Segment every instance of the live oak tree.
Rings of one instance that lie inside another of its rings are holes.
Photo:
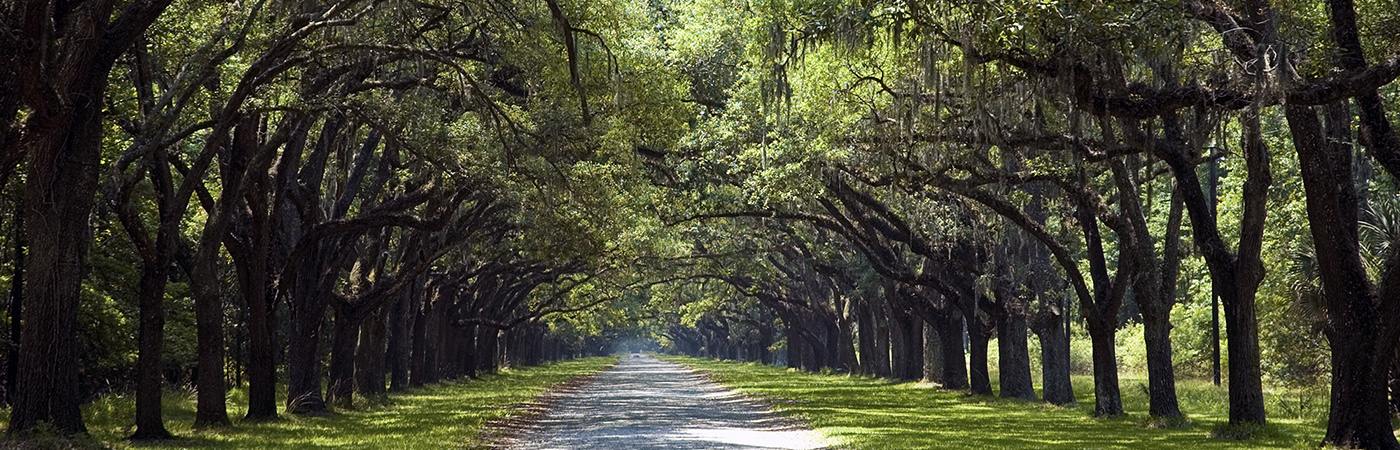
[[[75,347],[71,346],[87,231],[96,191],[104,132],[101,113],[111,71],[117,60],[163,12],[171,2],[158,0],[125,3],[108,1],[74,4],[51,2],[18,2],[4,5],[3,22],[7,30],[0,46],[7,58],[0,96],[0,117],[5,121],[0,136],[0,179],[6,179],[25,161],[25,196],[28,252],[23,322],[28,323],[19,339],[19,375],[8,432],[24,433],[46,422],[65,434],[85,431],[79,408]]]

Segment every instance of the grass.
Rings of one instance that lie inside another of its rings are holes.
[[[133,430],[134,401],[128,396],[110,396],[86,405],[83,414],[91,436],[82,446],[103,446],[116,449],[146,448],[241,449],[400,449],[463,448],[476,442],[485,421],[509,415],[510,406],[528,401],[552,385],[595,372],[615,362],[615,358],[588,358],[524,368],[508,369],[473,380],[446,382],[393,394],[376,400],[358,401],[355,408],[317,417],[285,416],[284,420],[262,423],[246,423],[223,429],[193,430],[194,397],[192,392],[173,391],[167,393],[164,405],[168,428],[180,438],[156,444],[132,443],[125,439]],[[246,408],[246,392],[240,390],[229,393],[229,414],[236,419]],[[49,448],[49,444],[0,442],[0,447]],[[8,409],[0,413],[0,420],[8,421]]]
[[[671,361],[686,364],[711,374],[716,380],[739,391],[770,399],[779,413],[799,419],[839,445],[852,449],[1147,449],[1198,449],[1317,448],[1324,431],[1325,404],[1319,413],[1309,410],[1301,414],[1288,410],[1288,395],[1297,396],[1297,392],[1267,392],[1270,423],[1252,432],[1254,439],[1246,441],[1213,438],[1219,428],[1228,430],[1227,390],[1207,382],[1189,381],[1177,383],[1181,406],[1191,422],[1175,428],[1153,428],[1147,410],[1145,379],[1126,376],[1121,379],[1126,415],[1115,419],[1091,419],[1093,400],[1092,378],[1078,375],[1073,379],[1078,405],[1069,407],[990,397],[972,397],[963,393],[942,391],[926,383],[896,383],[872,377],[812,374],[772,366],[681,357],[665,357]]]

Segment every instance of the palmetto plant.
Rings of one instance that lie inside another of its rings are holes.
[[[1372,279],[1377,277],[1400,239],[1400,196],[1378,196],[1370,199],[1362,211],[1358,226],[1360,238],[1362,261]],[[1323,291],[1319,276],[1314,244],[1310,237],[1298,243],[1290,258],[1291,262],[1287,275],[1294,294],[1293,306],[1301,318],[1311,321],[1313,333],[1321,334],[1324,330],[1326,310],[1322,295]]]
[[[1286,275],[1294,294],[1292,306],[1299,317],[1310,324],[1310,330],[1315,334],[1322,334],[1325,321],[1325,305],[1323,301],[1322,290],[1318,272],[1315,248],[1310,238],[1299,241],[1290,256],[1291,263]]]
[[[1380,196],[1370,200],[1369,205],[1359,224],[1364,262],[1373,278],[1378,275],[1384,263],[1390,256],[1395,243],[1400,239],[1400,197],[1392,196]]]

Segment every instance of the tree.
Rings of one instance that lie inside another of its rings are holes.
[[[28,2],[5,5],[6,37],[0,40],[0,49],[11,58],[0,96],[0,116],[5,118],[3,155],[0,159],[0,178],[7,179],[22,158],[27,158],[25,191],[29,249],[23,322],[27,324],[21,334],[17,391],[8,430],[12,434],[24,433],[45,422],[67,435],[85,431],[77,395],[77,369],[72,341],[84,249],[96,188],[104,129],[101,122],[102,103],[113,64],[164,11],[169,0],[127,2],[101,1],[73,5],[55,2]],[[26,110],[23,126],[14,124],[19,108]],[[43,55],[26,59],[20,54]]]

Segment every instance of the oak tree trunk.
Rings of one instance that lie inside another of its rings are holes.
[[[138,354],[136,371],[137,383],[135,410],[135,421],[136,429],[131,436],[132,440],[163,439],[171,437],[164,425],[161,405],[162,389],[162,354],[164,339],[164,294],[170,263],[167,256],[167,260],[143,265],[138,284],[139,323]]]
[[[415,281],[411,287],[398,295],[398,297],[390,306],[388,350],[386,356],[390,377],[390,390],[398,391],[407,388],[410,383],[409,373],[412,366],[413,345],[415,341],[415,333],[414,329],[415,319],[416,301],[422,290],[423,280],[420,275],[420,280]]]
[[[25,242],[26,230],[24,226],[25,209],[22,196],[15,203],[12,242],[14,249],[14,256],[10,286],[10,302],[7,308],[8,317],[10,325],[8,337],[11,343],[7,352],[6,363],[5,396],[4,400],[7,405],[13,405],[16,400],[15,396],[19,369],[19,348],[17,344],[22,334],[22,315],[24,299],[25,269],[25,256],[27,246]]]
[[[872,310],[864,299],[861,299],[857,311],[858,318],[857,325],[857,337],[859,360],[861,373],[867,375],[874,375],[875,343],[875,328]]]
[[[1027,323],[1024,315],[1019,313],[1006,314],[998,323],[998,356],[1000,396],[1004,398],[1014,398],[1030,400],[1036,400],[1030,369],[1030,360],[1027,339]]]
[[[477,357],[479,372],[491,373],[495,373],[497,369],[497,346],[499,331],[494,328],[484,326],[479,328]]]
[[[1045,314],[1043,323],[1038,325],[1035,330],[1041,345],[1042,381],[1042,396],[1046,402],[1058,405],[1075,404],[1071,379],[1070,360],[1070,346],[1063,307],[1056,305],[1053,309],[1059,313]],[[1041,311],[1051,308],[1046,296],[1042,296]]]
[[[964,340],[964,323],[962,314],[958,309],[949,305],[945,309],[942,325],[937,329],[942,353],[943,368],[942,373],[943,389],[958,390],[969,389],[968,371]]]
[[[930,323],[925,323],[923,327],[924,356],[923,379],[930,382],[942,384],[942,365],[943,367],[941,341],[939,340],[935,325]]]
[[[872,360],[873,373],[876,377],[887,378],[892,377],[889,313],[884,301],[872,301],[871,307],[874,324],[874,350],[871,354]]]
[[[327,402],[335,407],[346,408],[353,406],[353,394],[355,390],[355,356],[360,330],[360,318],[350,310],[354,308],[337,303],[334,308],[335,314],[333,325],[330,360],[328,374]]]
[[[323,368],[320,341],[321,343],[325,310],[328,302],[325,298],[325,294],[309,289],[292,294],[294,297],[301,296],[302,300],[293,300],[291,311],[291,328],[288,340],[288,352],[287,363],[288,381],[286,409],[291,414],[311,414],[324,412],[326,408],[321,381]],[[315,278],[315,274],[298,274],[297,277]],[[297,283],[314,283],[314,281],[302,279]],[[318,265],[301,263],[313,267]]]
[[[993,395],[989,376],[988,353],[988,345],[991,331],[986,329],[984,322],[976,316],[967,318],[966,322],[969,345],[969,364],[970,392],[975,395]]]
[[[888,305],[890,313],[889,323],[891,324],[889,331],[891,371],[891,377],[900,380],[911,380],[909,376],[912,363],[909,357],[911,344],[908,340],[909,332],[906,330],[912,326],[910,314],[893,304]]]
[[[1331,402],[1327,430],[1323,443],[1340,447],[1391,450],[1400,449],[1392,428],[1385,396],[1385,378],[1395,343],[1394,327],[1380,323],[1380,303],[1372,291],[1367,271],[1361,262],[1356,221],[1356,197],[1351,179],[1350,152],[1340,152],[1336,146],[1326,145],[1324,132],[1315,109],[1291,104],[1285,110],[1299,162],[1305,188],[1309,220],[1317,254],[1319,274],[1324,288],[1324,299],[1328,307],[1326,331],[1332,354]]]
[[[385,368],[387,344],[387,317],[386,310],[393,305],[389,304],[377,309],[362,323],[356,353],[356,358],[354,370],[358,391],[367,396],[385,393]]]
[[[97,184],[102,139],[101,100],[106,89],[106,76],[94,76],[69,96],[72,104],[41,133],[28,135],[20,144],[29,155],[24,197],[28,254],[21,321],[24,325],[19,336],[19,362],[15,401],[11,411],[9,433],[14,434],[27,431],[42,423],[48,423],[61,433],[74,434],[86,431],[79,409],[77,353],[74,343],[84,251],[90,238],[89,225]],[[79,23],[70,25],[100,27],[105,24]],[[104,68],[92,68],[105,75],[111,64]],[[47,119],[35,116],[31,121]]]
[[[409,386],[421,386],[425,383],[426,367],[426,354],[428,347],[427,340],[429,336],[427,329],[427,325],[429,314],[427,302],[422,300],[423,306],[413,309],[412,324],[412,337],[409,379]]]
[[[1093,366],[1095,390],[1095,403],[1094,416],[1099,417],[1115,417],[1123,415],[1123,411],[1119,384],[1115,342],[1116,330],[1111,326],[1094,326],[1090,325],[1089,332],[1091,337]]]
[[[272,236],[264,193],[252,193],[247,196],[250,208],[250,251],[239,270],[241,285],[248,311],[248,321],[246,325],[248,334],[248,409],[244,421],[261,421],[277,418],[275,347],[273,307],[273,296],[269,289],[269,263]]]

